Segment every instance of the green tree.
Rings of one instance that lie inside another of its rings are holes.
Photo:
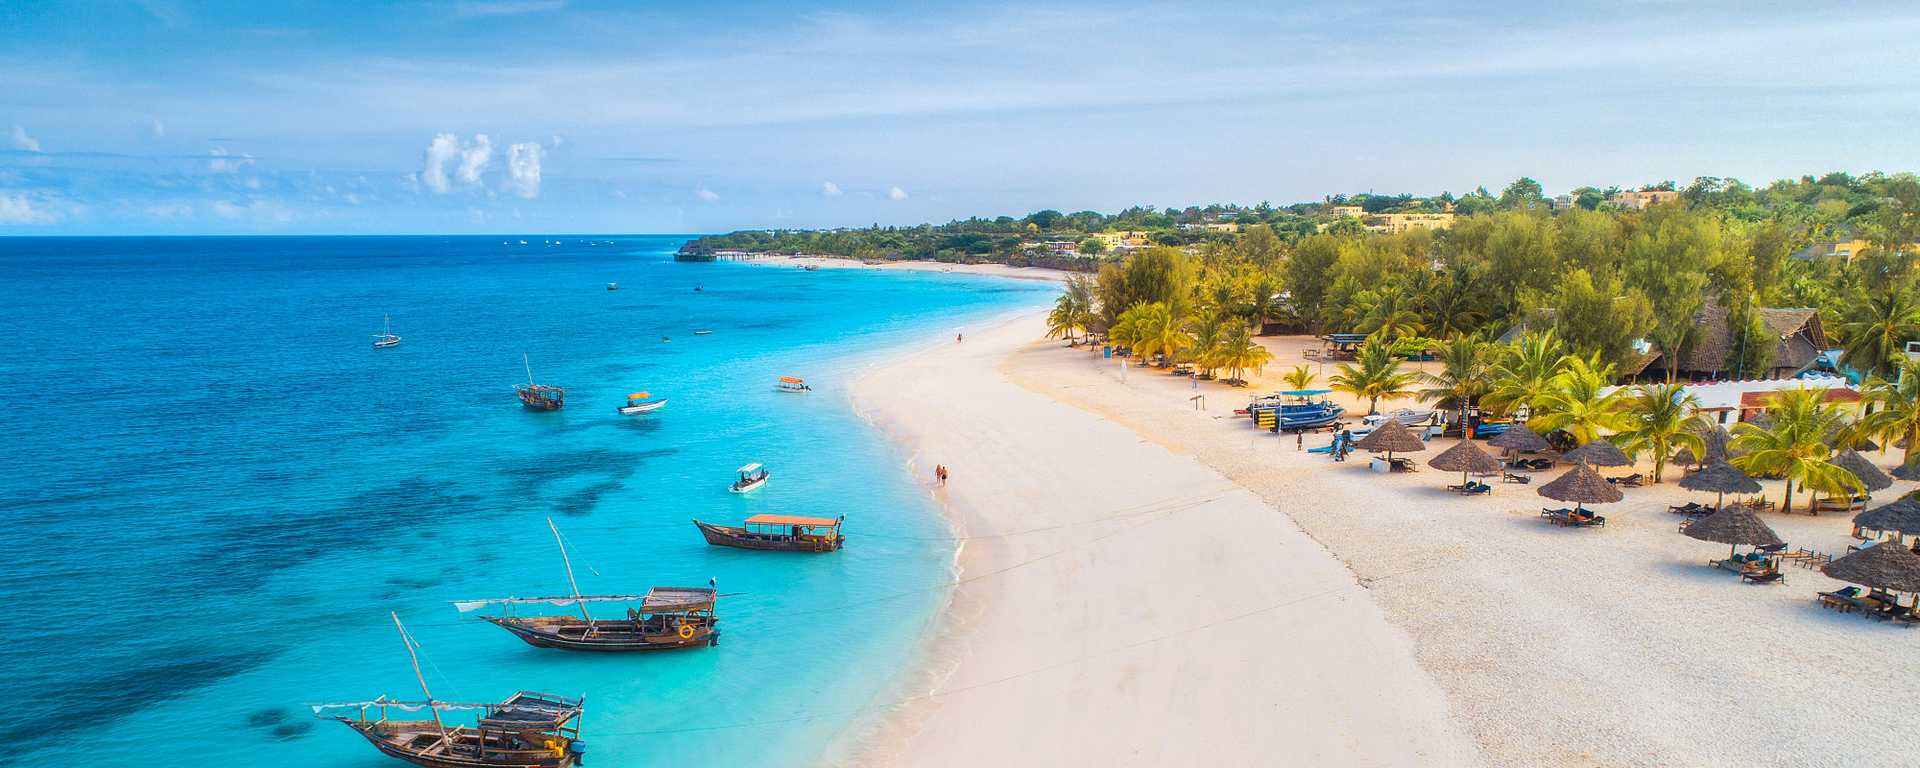
[[[1893,372],[1896,359],[1904,353],[1905,343],[1920,337],[1920,306],[1910,291],[1889,288],[1868,296],[1865,301],[1850,308],[1846,315],[1847,321],[1841,326],[1844,363],[1864,375],[1885,378]]]
[[[1860,480],[1845,469],[1830,462],[1832,451],[1826,437],[1846,428],[1844,417],[1825,402],[1825,390],[1798,388],[1779,391],[1770,398],[1765,427],[1748,421],[1735,424],[1733,446],[1744,453],[1730,460],[1734,465],[1753,475],[1782,477],[1786,480],[1781,510],[1791,510],[1794,485],[1800,484],[1812,490],[1833,494],[1858,492],[1863,489]],[[1812,497],[1808,509],[1812,511]]]
[[[1376,413],[1379,400],[1400,398],[1412,393],[1412,386],[1415,382],[1414,374],[1402,370],[1401,361],[1393,355],[1390,343],[1370,338],[1359,350],[1357,365],[1344,363],[1338,366],[1338,372],[1329,380],[1333,389],[1367,400],[1369,405],[1368,415]]]
[[[1084,275],[1073,275],[1068,278],[1065,291],[1056,300],[1055,306],[1048,314],[1048,338],[1066,337],[1071,346],[1075,343],[1073,337],[1074,332],[1084,332],[1089,329],[1094,319],[1094,290],[1092,281]]]
[[[1636,455],[1643,451],[1651,451],[1654,463],[1653,480],[1657,484],[1663,480],[1664,467],[1677,448],[1686,447],[1696,456],[1705,455],[1705,444],[1698,432],[1689,427],[1697,420],[1692,414],[1699,404],[1698,398],[1688,393],[1683,385],[1668,383],[1635,387],[1624,403],[1624,415],[1620,422],[1621,430],[1614,437],[1629,454]]]
[[[1524,334],[1513,344],[1503,349],[1489,376],[1491,386],[1483,402],[1500,414],[1510,415],[1522,408],[1532,411],[1553,391],[1555,377],[1560,371],[1567,354],[1566,345],[1549,330]]]
[[[1551,327],[1574,350],[1583,355],[1599,354],[1610,367],[1638,358],[1639,354],[1635,346],[1654,326],[1652,306],[1644,295],[1623,285],[1616,275],[1591,276],[1583,270],[1576,269],[1564,274],[1554,292],[1544,298],[1544,313],[1535,315],[1531,324],[1540,327]]]
[[[1283,381],[1291,391],[1303,391],[1311,389],[1316,378],[1312,369],[1304,365],[1300,365],[1290,369],[1288,373],[1283,376]]]
[[[1085,255],[1093,256],[1097,256],[1105,253],[1108,249],[1105,241],[1094,237],[1088,237],[1078,243],[1078,252]]]
[[[1423,371],[1417,375],[1417,381],[1425,386],[1417,392],[1421,399],[1433,402],[1435,406],[1454,410],[1465,438],[1471,439],[1472,431],[1467,419],[1467,410],[1488,388],[1488,344],[1475,337],[1456,334],[1440,345],[1438,358],[1442,368],[1436,373]]]
[[[1228,324],[1225,312],[1218,309],[1200,312],[1189,322],[1188,329],[1191,341],[1185,357],[1210,378],[1217,367],[1227,338]]]
[[[1552,380],[1550,388],[1540,400],[1527,426],[1538,432],[1565,431],[1579,444],[1584,445],[1622,426],[1621,390],[1607,391],[1612,377],[1613,366],[1577,356],[1569,356]]]
[[[1340,255],[1340,240],[1330,235],[1315,235],[1302,240],[1286,260],[1282,271],[1285,285],[1290,297],[1293,310],[1302,323],[1317,332],[1323,327],[1320,321],[1324,311],[1330,274]]]
[[[1270,351],[1253,340],[1247,328],[1241,325],[1229,328],[1220,353],[1220,364],[1229,370],[1231,382],[1243,383],[1243,375],[1250,371],[1258,374],[1271,359],[1272,355]]]
[[[1528,177],[1522,177],[1511,184],[1502,192],[1498,199],[1498,206],[1504,210],[1542,210],[1547,208],[1547,199],[1540,183]]]
[[[1920,444],[1920,362],[1902,359],[1898,365],[1897,374],[1893,380],[1872,380],[1866,388],[1866,400],[1877,408],[1863,417],[1858,425],[1863,436],[1876,437],[1889,444],[1904,440],[1906,445],[1902,457],[1902,464],[1910,462],[1914,455],[1915,446]]]

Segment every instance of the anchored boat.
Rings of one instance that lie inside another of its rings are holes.
[[[549,518],[548,523],[559,546],[572,592],[571,596],[487,599],[455,602],[456,609],[464,613],[490,605],[532,605],[576,606],[580,615],[502,616],[483,616],[478,617],[504,629],[532,646],[567,650],[617,652],[677,649],[717,644],[719,636],[716,613],[717,591],[711,587],[653,587],[644,595],[580,595],[563,540]],[[596,603],[629,603],[624,618],[594,619],[587,606]]]
[[[390,317],[383,315],[383,333],[373,335],[372,347],[381,348],[397,346],[402,340],[401,336],[391,333]]]
[[[650,392],[638,392],[629,394],[625,405],[617,408],[618,413],[625,415],[634,415],[646,413],[661,409],[668,403],[667,397],[656,400],[648,400]]]
[[[516,393],[525,407],[537,410],[558,410],[564,406],[565,390],[560,386],[536,384],[526,355],[523,352],[523,364],[526,368],[528,379],[527,384],[515,386]]]
[[[770,478],[770,473],[759,463],[750,463],[737,469],[738,477],[729,487],[730,492],[737,493],[746,493],[756,490],[765,485]]]
[[[1344,408],[1326,399],[1331,390],[1317,389],[1279,392],[1255,401],[1248,406],[1247,410],[1258,426],[1277,431],[1286,431],[1312,429],[1331,425],[1344,414]]]
[[[330,709],[356,708],[356,716],[322,716],[352,728],[383,754],[426,768],[482,768],[493,767],[572,768],[581,764],[586,743],[580,740],[580,724],[585,699],[522,691],[497,704],[442,702],[433,699],[422,674],[415,649],[418,645],[394,613],[390,615],[405,644],[425,701],[399,701],[382,696],[371,701],[313,706],[316,715]],[[449,726],[442,720],[442,711],[478,710],[475,724]],[[407,712],[427,711],[431,719],[390,719],[392,708]],[[377,717],[369,719],[369,711],[377,712]]]
[[[844,518],[823,518],[768,514],[750,516],[742,526],[727,526],[711,524],[695,519],[694,523],[710,545],[759,550],[814,552],[832,552],[844,546],[844,538],[840,531]]]
[[[777,383],[777,390],[781,392],[792,393],[802,393],[811,391],[810,387],[800,377],[786,376],[781,376]]]

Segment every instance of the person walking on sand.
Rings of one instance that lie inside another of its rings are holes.
[[[956,333],[956,343],[961,343],[963,340],[963,334],[959,333]]]

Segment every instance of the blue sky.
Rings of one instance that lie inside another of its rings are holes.
[[[1920,9],[1905,3],[1682,2],[1407,4],[939,4],[605,3],[586,0],[485,0],[237,3],[0,1],[0,234],[524,232],[694,232],[756,227],[913,223],[979,215],[1218,202],[1301,201],[1339,192],[1459,192],[1533,175],[1550,190],[1715,175],[1759,181],[1805,173],[1920,170]]]

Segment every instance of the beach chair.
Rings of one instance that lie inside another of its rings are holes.
[[[1567,525],[1579,527],[1603,527],[1607,524],[1605,516],[1589,514],[1571,513],[1566,517]]]
[[[1743,582],[1753,584],[1786,584],[1786,579],[1783,573],[1773,566],[1767,566],[1757,570],[1749,570],[1740,574]]]
[[[1847,587],[1840,590],[1829,592],[1819,592],[1817,599],[1821,607],[1835,609],[1844,613],[1859,610],[1871,611],[1872,609],[1867,603],[1859,598],[1860,592],[1860,587]]]
[[[1491,493],[1493,487],[1488,484],[1472,481],[1463,484],[1446,486],[1451,491],[1468,495],[1484,494]]]
[[[1669,511],[1673,513],[1687,515],[1693,515],[1701,512],[1708,507],[1698,502],[1691,501],[1683,505],[1669,505]]]
[[[1390,467],[1390,471],[1401,472],[1417,472],[1418,470],[1414,462],[1410,459],[1402,457],[1394,457],[1388,460]]]
[[[1502,481],[1510,483],[1529,484],[1531,479],[1529,476],[1516,474],[1508,472],[1502,474]]]
[[[1609,483],[1621,485],[1629,487],[1642,487],[1647,479],[1646,476],[1640,473],[1635,473],[1630,475],[1622,477],[1610,477],[1606,479]]]

